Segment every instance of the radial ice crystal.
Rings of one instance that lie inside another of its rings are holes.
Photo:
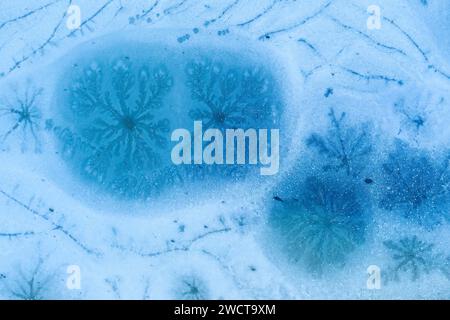
[[[161,154],[168,144],[169,120],[161,114],[164,99],[173,86],[173,79],[164,65],[153,65],[149,62],[134,61],[129,56],[119,56],[112,59],[93,58],[87,65],[78,66],[70,76],[70,85],[64,90],[67,92],[62,112],[65,117],[64,126],[56,126],[55,130],[60,141],[63,155],[84,177],[97,182],[113,193],[133,198],[147,196],[157,185],[155,175],[162,163]]]
[[[364,242],[367,222],[367,211],[361,202],[358,191],[351,183],[327,178],[310,177],[292,189],[293,194],[297,193],[296,197],[285,196],[275,197],[269,219],[269,225],[272,229],[283,253],[288,256],[292,262],[304,264],[313,273],[320,274],[330,267],[342,266],[351,252]]]
[[[202,120],[205,127],[209,127],[222,129],[227,128],[258,128],[276,125],[278,118],[272,116],[277,110],[279,103],[274,93],[275,85],[274,79],[263,68],[249,65],[245,66],[227,65],[219,61],[215,61],[205,58],[201,58],[189,63],[186,69],[187,77],[187,84],[190,90],[192,99],[196,102],[195,107],[190,110],[189,115],[194,120]]]

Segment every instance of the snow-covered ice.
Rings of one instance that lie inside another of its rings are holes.
[[[77,0],[2,1],[0,10],[0,299],[367,299],[450,299],[450,75],[449,4],[443,0],[317,0]],[[176,127],[191,128],[195,117],[217,127],[280,128],[280,173],[263,177],[251,167],[175,168],[170,167],[170,132]],[[369,28],[370,19],[373,5],[380,9],[379,28]],[[120,124],[131,130],[142,128],[143,135],[128,135],[117,129]],[[114,116],[102,118],[104,110],[90,110],[93,105],[107,108]],[[380,270],[380,288],[372,288],[378,277],[367,270]],[[76,9],[82,14],[77,28]],[[120,113],[122,123],[113,122]]]

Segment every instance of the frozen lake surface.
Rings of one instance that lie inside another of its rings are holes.
[[[374,8],[372,1],[242,0],[95,0],[1,1],[0,12],[0,298],[7,299],[401,299],[450,299],[450,93],[450,54],[448,6],[443,0],[379,0]],[[171,131],[185,127],[190,133],[197,119],[207,128],[280,129],[279,173],[261,177],[259,165],[174,165],[171,161]]]

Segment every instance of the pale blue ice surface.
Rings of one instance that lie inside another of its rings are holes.
[[[450,139],[448,5],[442,0],[379,0],[379,24],[373,29],[372,1],[242,0],[133,0],[80,0],[71,9],[72,0],[0,2],[0,297],[5,299],[98,298],[160,299],[243,298],[249,299],[368,298],[449,298],[449,143]],[[207,127],[280,128],[280,171],[276,176],[262,177],[254,166],[172,166],[170,133],[176,128],[191,128],[199,117]],[[381,270],[381,289],[370,290],[368,270]],[[77,7],[81,15],[77,29]]]

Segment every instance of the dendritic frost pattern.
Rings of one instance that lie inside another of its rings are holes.
[[[176,293],[177,299],[186,300],[201,300],[210,299],[209,289],[205,282],[200,278],[194,275],[184,276],[179,279],[180,283],[178,285],[176,289]]]
[[[228,61],[209,58],[205,55],[201,58],[197,58],[187,63],[185,70],[186,76],[186,82],[192,102],[188,114],[191,121],[201,121],[204,129],[211,128],[224,130],[229,129],[239,129],[278,128],[284,105],[281,100],[281,93],[277,91],[278,85],[271,73],[263,67],[256,65],[250,60],[245,63]],[[249,165],[230,165],[224,166],[195,165],[176,169],[176,175],[170,175],[174,180],[201,179],[212,177],[217,179],[224,178],[237,180],[246,178],[250,172],[256,171],[255,166]],[[237,144],[233,152],[237,153]],[[223,155],[226,152],[224,143]],[[249,157],[247,150],[245,158]]]
[[[32,269],[25,271],[20,267],[13,279],[6,279],[5,289],[8,296],[9,295],[11,299],[30,300],[41,300],[48,299],[51,293],[54,280],[54,276],[48,273],[48,270],[43,270],[43,265],[44,261],[41,259],[34,265]]]
[[[187,84],[190,90],[192,99],[196,102],[195,107],[190,110],[189,115],[194,120],[203,121],[205,127],[209,127],[221,129],[246,128],[263,128],[272,127],[277,124],[279,114],[280,103],[275,97],[275,82],[262,67],[242,66],[231,66],[205,58],[190,62],[186,68],[187,78]]]
[[[435,159],[426,151],[410,147],[401,141],[397,141],[395,150],[390,153],[386,163],[383,164],[383,174],[384,180],[382,186],[383,193],[380,204],[383,208],[393,211],[398,211],[404,216],[412,221],[429,228],[431,228],[443,222],[444,218],[448,219],[448,205],[450,200],[449,185],[450,187],[449,160],[447,156],[444,161]]]
[[[164,98],[172,87],[173,80],[164,66],[134,65],[130,58],[125,56],[118,58],[110,64],[103,62],[93,62],[82,70],[81,75],[73,76],[74,83],[69,89],[68,104],[62,112],[67,114],[75,125],[66,127],[56,126],[56,131],[60,139],[64,153],[74,165],[79,166],[82,174],[96,181],[114,193],[130,197],[148,196],[147,192],[153,188],[152,172],[161,166],[161,150],[168,145],[169,119],[159,116]]]
[[[307,146],[316,150],[319,154],[324,156],[327,160],[323,167],[326,170],[336,170],[334,171],[344,170],[347,175],[357,175],[365,165],[365,160],[372,150],[372,146],[368,129],[368,125],[361,126],[360,128],[348,125],[347,122],[347,114],[344,112],[337,116],[334,109],[330,109],[329,115],[330,123],[330,127],[326,135],[321,135],[315,132],[309,136],[306,142]]]
[[[42,89],[34,87],[28,82],[23,90],[15,90],[15,98],[11,101],[4,99],[6,101],[0,103],[0,117],[7,118],[8,124],[5,125],[5,130],[0,131],[0,146],[5,144],[14,134],[19,135],[19,139],[21,139],[21,150],[25,151],[30,138],[33,140],[35,151],[40,151],[41,147],[41,143],[39,139],[39,131],[41,128],[41,121],[42,115],[38,100],[42,93]]]
[[[389,240],[384,242],[385,247],[389,250],[392,259],[394,263],[388,270],[392,271],[386,278],[398,281],[401,280],[402,275],[409,278],[410,280],[415,281],[425,275],[437,270],[442,272],[445,276],[449,277],[449,267],[448,260],[441,254],[436,254],[434,244],[421,240],[416,236],[402,238],[396,241]]]
[[[330,268],[343,266],[349,254],[364,242],[369,213],[359,201],[358,192],[352,184],[344,181],[332,181],[334,179],[310,177],[297,189],[298,198],[287,198],[277,196],[269,217],[269,225],[275,232],[276,236],[281,242],[284,253],[294,262],[304,263],[310,271],[320,274]]]

